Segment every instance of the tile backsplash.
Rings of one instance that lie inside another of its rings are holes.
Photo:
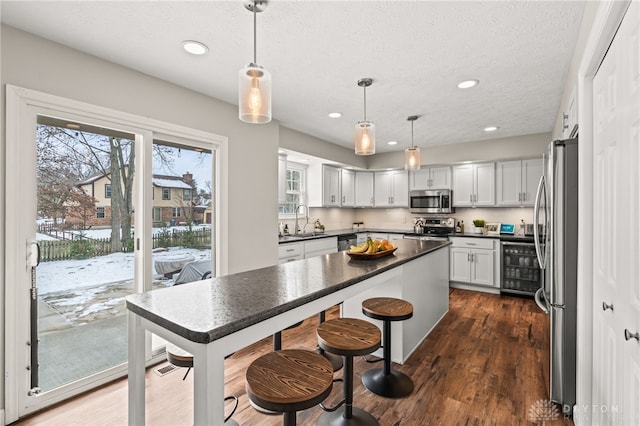
[[[379,209],[371,208],[365,209],[333,208],[309,208],[309,223],[305,230],[308,232],[313,230],[313,224],[318,218],[327,230],[351,229],[353,222],[364,222],[361,227],[404,230],[412,230],[415,218],[421,215],[412,215],[407,208],[383,208]],[[456,222],[464,220],[465,232],[472,232],[473,219],[483,219],[487,222],[511,223],[516,225],[516,232],[522,219],[526,223],[533,223],[533,208],[457,208],[455,213],[448,215],[455,218]],[[281,220],[287,224],[292,233],[294,219]],[[299,220],[301,230],[304,223],[304,217]]]

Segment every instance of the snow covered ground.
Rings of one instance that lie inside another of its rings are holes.
[[[134,266],[134,253],[114,253],[107,255],[83,259],[43,262],[36,268],[36,279],[40,299],[66,320],[69,325],[78,325],[99,319],[104,319],[120,315],[125,312],[124,297],[133,292]],[[163,251],[155,251],[152,255],[152,268],[156,261],[190,257],[198,261],[211,259],[211,250],[173,247]],[[153,268],[153,288],[173,286],[173,279],[167,279]],[[111,229],[83,230],[88,238],[110,238]],[[55,240],[55,238],[42,234],[37,234],[37,240]],[[189,229],[185,226],[174,226],[168,230],[183,231]],[[193,229],[210,229],[209,225],[193,226]],[[154,234],[162,231],[162,228],[154,228]]]

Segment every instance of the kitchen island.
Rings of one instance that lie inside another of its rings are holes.
[[[223,424],[224,357],[233,352],[339,303],[353,307],[363,294],[402,297],[414,304],[414,318],[406,321],[401,331],[402,341],[392,358],[404,360],[437,323],[448,310],[448,241],[401,240],[395,242],[398,248],[393,255],[375,260],[351,260],[345,252],[333,253],[299,261],[128,296],[126,302],[128,313],[129,389],[129,424],[142,425],[145,421],[145,330],[151,331],[194,355],[194,425]]]

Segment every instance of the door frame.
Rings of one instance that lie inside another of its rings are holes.
[[[576,425],[591,424],[593,360],[593,280],[592,276],[593,254],[593,174],[593,79],[612,41],[628,7],[630,0],[601,2],[596,12],[583,53],[578,72],[578,116],[580,145],[579,152],[579,182],[578,237],[580,250],[578,252],[578,310],[577,333],[577,367],[576,406],[574,410],[574,421]]]
[[[107,127],[125,130],[135,134],[135,147],[139,165],[138,172],[142,178],[137,180],[137,193],[135,217],[135,257],[134,288],[147,289],[151,286],[151,263],[152,197],[151,183],[152,167],[152,147],[154,138],[180,141],[215,151],[213,168],[215,187],[213,200],[215,212],[212,227],[216,237],[212,242],[217,274],[226,274],[228,269],[228,169],[228,139],[224,136],[181,126],[11,85],[6,85],[6,137],[5,178],[5,223],[13,223],[11,227],[5,226],[4,252],[5,256],[5,313],[4,317],[5,369],[4,394],[5,422],[10,423],[22,416],[123,376],[127,375],[127,364],[121,365],[97,374],[87,379],[65,386],[63,390],[33,397],[33,403],[22,407],[25,397],[19,393],[26,391],[29,375],[25,368],[28,363],[25,359],[25,335],[28,342],[28,311],[17,302],[23,298],[28,303],[26,296],[28,287],[22,288],[7,283],[25,283],[26,245],[20,242],[27,233],[26,228],[34,224],[25,223],[18,227],[24,215],[17,200],[20,196],[14,188],[35,187],[35,174],[29,186],[21,180],[20,170],[24,160],[33,157],[35,148],[35,130],[37,115],[51,115],[62,114],[66,118],[76,117],[80,122],[101,123]],[[151,364],[151,337],[147,333],[146,359]]]

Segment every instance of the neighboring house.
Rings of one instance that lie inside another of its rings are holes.
[[[194,176],[188,172],[181,176],[159,175],[153,175],[152,181],[153,187],[153,226],[160,226],[164,223],[174,225],[192,221],[196,223],[211,223],[211,215],[205,215],[206,210],[211,210],[210,201],[195,196],[195,191],[192,185]],[[67,222],[76,223],[81,222],[89,226],[102,227],[111,225],[111,206],[112,184],[109,174],[98,174],[75,185],[96,200],[95,213],[89,217],[82,218],[71,210],[67,215]]]

